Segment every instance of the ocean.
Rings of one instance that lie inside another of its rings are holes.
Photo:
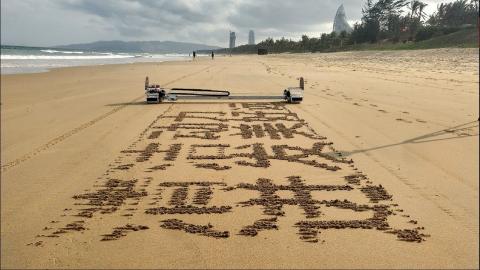
[[[184,60],[189,59],[189,54],[163,54],[133,53],[84,51],[78,50],[66,50],[51,48],[39,48],[33,47],[11,46],[1,45],[1,74],[31,73],[46,72],[53,68],[80,66],[102,65],[109,64],[121,64],[141,62],[159,62]]]

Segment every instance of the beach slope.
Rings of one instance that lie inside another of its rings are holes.
[[[5,75],[1,79],[1,268],[479,268],[478,222],[479,134],[478,49],[438,49],[419,51],[377,51],[324,54],[292,54],[203,58],[194,61],[115,65],[57,69],[46,73]],[[306,78],[305,101],[300,104],[258,101],[195,101],[146,105],[144,101],[143,81],[147,77],[165,87],[186,87],[228,90],[233,94],[281,95],[286,87],[298,85],[297,77]]]

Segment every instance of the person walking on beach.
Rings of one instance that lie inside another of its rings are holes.
[[[212,50],[211,55],[213,61],[214,59],[214,52]]]
[[[194,50],[193,52],[193,60],[195,60],[196,56],[196,52]]]

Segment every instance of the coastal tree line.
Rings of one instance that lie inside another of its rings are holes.
[[[344,32],[338,33],[334,32],[324,33],[319,37],[310,37],[303,35],[299,41],[284,38],[276,39],[268,38],[255,45],[243,45],[232,49],[231,53],[256,53],[259,48],[266,49],[270,52],[276,53],[287,52],[322,52],[347,50],[359,44],[382,43],[388,43],[393,44],[398,43],[417,42],[452,33],[467,28],[476,28],[479,16],[479,0],[457,0],[453,2],[438,4],[436,12],[428,16],[425,12],[426,3],[419,0],[366,0],[362,10],[362,16],[361,21],[355,24],[351,33]],[[229,48],[218,51],[229,53]]]

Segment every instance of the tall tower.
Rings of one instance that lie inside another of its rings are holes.
[[[251,45],[255,45],[255,35],[253,30],[250,30],[249,33],[249,37],[248,44]]]
[[[351,27],[348,23],[347,21],[346,14],[343,4],[338,8],[338,9],[334,19],[333,30],[334,33],[335,31],[338,35],[339,34],[343,31],[345,31],[348,33],[352,32],[353,29]]]
[[[230,49],[235,48],[236,35],[235,32],[230,32],[230,38],[229,47]]]

